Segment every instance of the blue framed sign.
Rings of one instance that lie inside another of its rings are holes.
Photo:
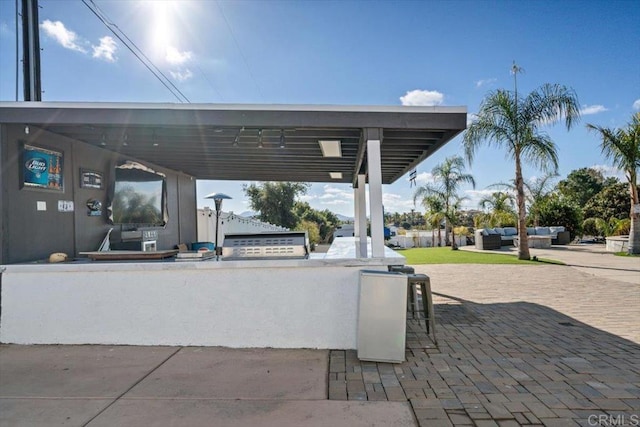
[[[35,188],[59,191],[64,191],[63,170],[63,153],[60,152],[24,144],[22,152],[22,183],[24,187]]]

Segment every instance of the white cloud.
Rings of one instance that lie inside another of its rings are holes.
[[[478,115],[474,113],[469,113],[467,116],[467,127],[471,125],[472,123],[478,119]]]
[[[181,82],[186,80],[192,77],[193,73],[188,69],[184,69],[186,70],[180,70],[170,71],[171,76],[176,80]]]
[[[403,96],[399,98],[404,106],[430,106],[441,105],[444,99],[444,95],[438,91],[420,90],[415,90],[409,91]]]
[[[103,59],[109,62],[115,62],[116,60],[115,52],[117,51],[117,45],[114,39],[110,36],[106,36],[99,39],[100,43],[98,46],[94,45],[92,46],[93,50],[93,58]]]
[[[496,78],[490,78],[488,79],[482,79],[475,82],[477,88],[479,88],[483,86],[489,86],[498,81],[497,80]]]
[[[500,190],[494,189],[487,189],[479,190],[469,189],[464,191],[464,195],[468,198],[462,202],[462,209],[479,209],[478,205],[480,201],[483,197],[488,196]]]
[[[307,203],[313,200],[317,199],[317,197],[316,195],[304,194],[305,195],[298,196],[298,200],[302,202],[307,202]]]
[[[411,198],[407,199],[401,195],[393,193],[383,193],[383,205],[386,213],[400,212],[404,212],[409,211],[414,208],[414,204]],[[420,208],[418,206],[418,211]]]
[[[187,51],[181,52],[176,48],[171,46],[167,46],[166,51],[165,60],[169,63],[173,65],[181,65],[191,60],[192,56],[192,51]]]
[[[433,175],[429,172],[420,172],[422,173],[416,175],[416,179],[415,180],[417,185],[422,185],[435,182]],[[411,179],[407,178],[407,182]]]
[[[49,20],[45,20],[40,26],[48,36],[52,38],[65,48],[85,53],[88,51],[78,44],[82,42],[76,33],[67,29],[61,21],[57,21],[53,22]]]
[[[640,110],[640,99],[636,99],[638,100],[635,100],[633,104],[633,108],[636,110]]]
[[[329,184],[323,186],[323,194],[317,197],[324,204],[345,204],[353,202],[353,192],[348,190],[332,186]]]
[[[608,165],[594,165],[590,167],[601,172],[605,178],[608,177],[614,177],[624,182],[628,181],[627,180],[625,173],[621,170],[615,167]]]
[[[407,198],[399,194],[389,193],[382,193],[382,205],[383,203],[385,213],[402,212],[411,212],[411,209],[415,209],[419,211],[422,207],[418,206],[414,206],[413,202],[413,198]]]
[[[581,115],[590,115],[597,114],[603,112],[608,111],[608,109],[602,105],[593,105],[589,106],[585,105],[580,111]]]

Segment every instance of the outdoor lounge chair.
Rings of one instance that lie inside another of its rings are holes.
[[[484,233],[482,229],[475,231],[474,235],[475,241],[475,249],[485,250],[500,249],[502,244],[502,240],[500,234],[488,234]]]

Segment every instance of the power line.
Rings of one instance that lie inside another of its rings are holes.
[[[110,18],[95,4],[93,0],[89,0],[90,4],[85,0],[81,0],[89,9],[131,52],[180,102],[190,103],[189,99],[174,85],[171,81],[144,53]],[[121,33],[121,35],[116,32],[114,28]]]
[[[220,4],[219,0],[216,0],[216,5],[217,5],[226,24],[229,30],[231,36],[242,58],[251,78],[253,81],[263,102],[265,101],[264,95],[261,90],[245,56],[235,36],[231,26],[221,5]]]

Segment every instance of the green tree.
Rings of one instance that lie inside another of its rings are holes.
[[[497,191],[499,192],[493,192],[491,195],[482,197],[479,203],[479,207],[486,211],[479,216],[480,223],[484,223],[491,227],[495,227],[514,226],[517,222],[517,216],[514,207],[514,197],[509,193]]]
[[[526,229],[526,209],[522,167],[523,161],[553,172],[557,171],[558,161],[556,146],[548,135],[540,131],[541,126],[563,120],[569,130],[580,115],[578,98],[572,89],[559,85],[546,84],[535,90],[523,98],[518,98],[516,74],[521,70],[514,63],[513,70],[515,91],[499,90],[490,92],[481,103],[477,118],[468,128],[463,137],[463,143],[468,161],[471,163],[475,154],[483,143],[500,147],[506,150],[507,154],[515,163],[515,181],[518,216],[519,243],[518,252],[518,259],[530,259]]]
[[[580,207],[583,208],[589,200],[597,194],[603,189],[605,180],[601,172],[593,168],[582,168],[570,172],[566,179],[560,181],[557,186],[558,190],[560,194]]]
[[[257,217],[262,221],[288,228],[294,228],[297,224],[299,220],[293,210],[297,195],[298,196],[306,193],[310,185],[306,183],[284,182],[264,182],[259,184],[243,185],[244,194],[249,198],[250,208],[261,213]]]
[[[582,235],[583,216],[582,211],[575,203],[561,196],[555,194],[548,197],[541,202],[539,208],[540,222],[543,224],[557,226],[564,226],[566,230],[570,232],[571,239],[576,237]]]
[[[525,205],[529,216],[532,221],[534,226],[539,226],[539,221],[538,206],[544,199],[554,191],[553,180],[559,176],[556,172],[547,172],[541,177],[534,177],[528,180],[523,180],[524,191],[525,195]],[[515,181],[513,180],[509,183],[500,183],[494,184],[488,187],[493,187],[504,188],[509,190],[516,194],[516,190]]]
[[[433,168],[432,173],[434,180],[434,184],[428,184],[417,188],[414,194],[414,204],[417,200],[430,196],[434,196],[441,199],[444,207],[443,211],[446,222],[445,225],[445,244],[449,246],[449,232],[455,224],[457,219],[457,212],[462,198],[457,194],[462,184],[471,184],[475,189],[475,181],[472,175],[464,173],[465,166],[463,158],[459,156],[453,156],[447,158],[440,164]],[[454,238],[451,244],[453,250],[458,249]]]
[[[613,165],[624,171],[629,185],[628,190],[631,205],[630,216],[631,221],[628,250],[629,254],[636,254],[640,253],[640,212],[633,208],[640,204],[638,192],[638,171],[640,168],[640,112],[634,114],[626,129],[611,129],[588,124],[587,128],[598,133],[601,139],[601,143],[600,147],[603,155],[608,159],[612,161]]]
[[[299,230],[307,231],[308,236],[310,244],[311,244],[312,248],[315,248],[315,245],[321,242],[320,229],[315,221],[303,220],[295,227]]]
[[[626,183],[620,182],[615,183],[604,188],[587,202],[583,209],[584,218],[600,218],[608,222],[611,218],[622,219],[629,218],[631,206]]]
[[[334,213],[326,209],[321,211],[314,209],[306,202],[297,201],[294,205],[293,211],[299,221],[307,221],[315,223],[317,225],[319,236],[317,243],[329,243],[336,228],[340,223],[340,221]]]
[[[438,240],[437,247],[441,246],[442,241],[441,236],[441,224],[445,217],[444,206],[444,202],[441,198],[434,195],[423,197],[421,204],[422,203],[426,210],[425,219],[427,224],[432,228],[432,243],[434,247],[436,246],[435,233],[437,228]]]

